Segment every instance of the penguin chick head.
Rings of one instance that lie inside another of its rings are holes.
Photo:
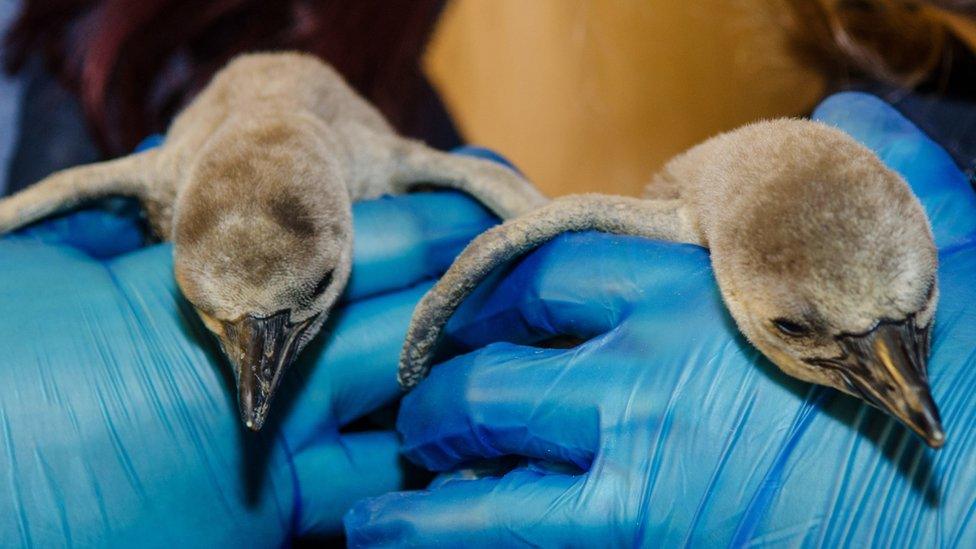
[[[303,143],[290,128],[264,128],[263,140],[246,134],[238,135],[246,143],[265,143],[261,148],[226,144],[216,153],[204,157],[193,176],[193,184],[178,201],[174,234],[174,264],[177,283],[208,329],[216,335],[233,368],[238,386],[240,415],[245,425],[252,430],[261,429],[284,371],[319,330],[347,282],[351,266],[352,226],[349,197],[329,159],[320,157],[308,145],[311,135]]]
[[[713,262],[725,301],[742,331],[750,341],[787,374],[806,381],[830,386],[858,397],[896,417],[934,448],[945,443],[938,410],[931,396],[926,371],[929,340],[938,293],[936,277],[937,253],[925,212],[901,177],[884,166],[875,155],[840,132],[818,125],[816,134],[798,142],[784,139],[794,153],[779,155],[769,170],[753,174],[756,192],[740,198],[736,207],[742,215],[730,217],[727,226],[712,236]]]

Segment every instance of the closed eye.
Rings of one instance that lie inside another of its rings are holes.
[[[326,273],[316,285],[313,291],[313,296],[318,296],[322,294],[330,285],[333,279],[333,270],[331,270]]]
[[[807,326],[801,323],[784,318],[772,319],[772,323],[779,332],[790,337],[805,337],[811,333],[811,329]]]
[[[929,282],[925,294],[924,302],[927,303],[932,300],[935,292],[936,286],[936,280],[934,279]]]

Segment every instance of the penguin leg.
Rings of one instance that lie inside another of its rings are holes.
[[[414,311],[400,356],[398,380],[403,388],[409,389],[421,381],[429,371],[432,352],[447,322],[464,299],[497,267],[566,232],[593,230],[681,242],[701,243],[684,204],[681,200],[648,200],[626,197],[589,194],[562,197],[536,210],[486,231],[469,244],[439,281],[422,299]]]
[[[549,202],[548,198],[527,180],[515,171],[496,162],[484,159],[441,152],[414,141],[400,140],[392,184],[394,193],[405,193],[422,184],[427,184],[460,190],[472,196],[503,219],[509,219],[533,210]]]
[[[156,156],[157,150],[151,150],[109,161],[85,165],[62,170],[15,194],[0,201],[0,234],[6,233],[57,212],[69,209],[89,200],[114,195],[128,195],[143,198],[153,175],[152,159]]]

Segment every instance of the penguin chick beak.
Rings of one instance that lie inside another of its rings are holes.
[[[914,316],[899,322],[883,321],[870,331],[864,334],[842,336],[838,341],[846,352],[844,357],[835,362],[834,367],[839,370],[852,393],[859,395],[867,402],[897,418],[933,448],[939,448],[944,445],[945,437],[938,408],[932,398],[928,384],[926,370],[929,347],[929,328],[920,329],[916,326]]]
[[[233,364],[238,386],[238,401],[241,418],[246,427],[254,431],[260,430],[266,420],[272,398],[280,382],[282,373],[296,360],[298,341],[315,318],[313,317],[294,324],[290,323],[290,311],[285,310],[266,317],[247,315],[235,321],[223,323],[223,332],[219,338],[225,353]]]

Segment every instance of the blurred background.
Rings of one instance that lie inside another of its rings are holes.
[[[928,74],[936,75],[943,55],[952,55],[949,34],[958,29],[962,36],[974,37],[968,21],[936,6],[905,2],[786,0],[700,0],[681,2],[662,0],[456,0],[449,3],[435,30],[423,63],[466,139],[497,148],[511,158],[550,194],[590,191],[636,194],[668,158],[714,134],[762,118],[805,115],[830,90],[871,78],[896,86],[917,87]],[[845,32],[861,44],[842,52]],[[858,58],[876,49],[877,59]]]
[[[11,131],[0,137],[0,164],[9,166],[0,183],[9,193],[61,167],[126,153],[145,135],[164,131],[170,119],[229,57],[244,51],[283,49],[308,50],[330,61],[403,132],[445,149],[466,141],[494,148],[507,156],[550,195],[589,191],[635,195],[669,157],[712,135],[761,118],[806,115],[825,94],[842,89],[859,89],[882,95],[936,135],[964,168],[972,169],[976,138],[975,1],[965,0],[639,0],[284,0],[273,2],[246,0],[0,0],[6,32],[3,54],[8,76],[0,85],[0,117]]]

